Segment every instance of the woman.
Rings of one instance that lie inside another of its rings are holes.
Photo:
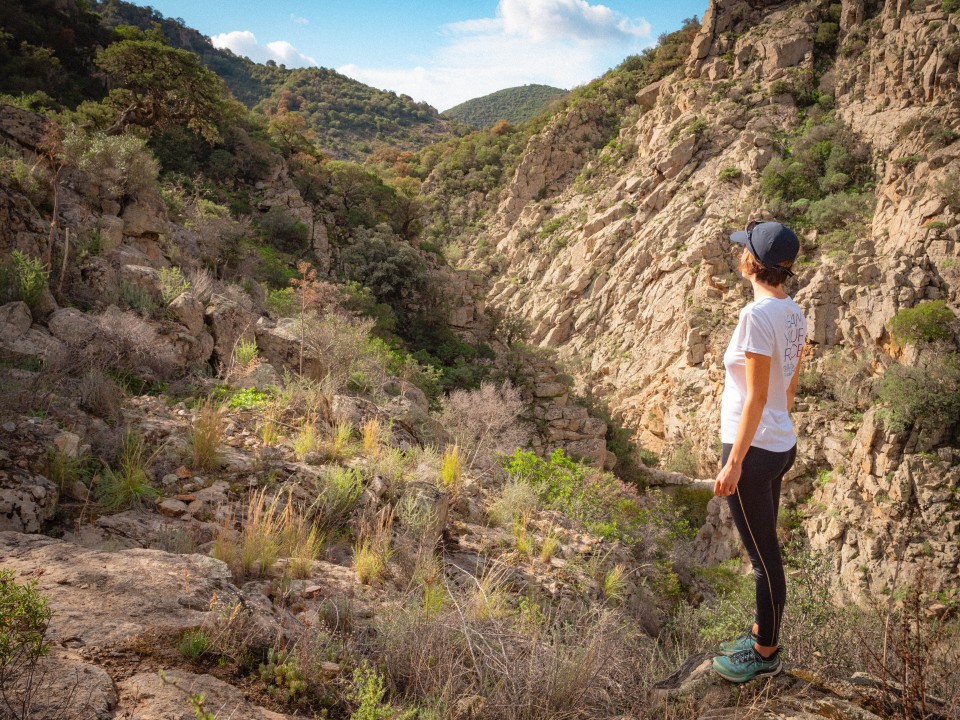
[[[731,234],[731,241],[745,245],[739,268],[752,285],[755,299],[741,310],[738,324],[724,356],[726,375],[721,407],[722,468],[716,478],[714,494],[726,497],[737,528],[751,560],[755,576],[756,622],[742,637],[721,644],[721,655],[713,659],[713,667],[722,677],[738,683],[760,677],[777,675],[782,669],[778,643],[785,601],[786,585],[776,526],[782,478],[795,462],[796,437],[789,414],[793,404],[807,328],[801,309],[781,288],[801,247],[795,233],[778,222],[748,224],[747,230]]]

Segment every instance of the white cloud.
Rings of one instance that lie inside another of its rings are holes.
[[[291,21],[299,25],[308,25],[310,21],[306,18],[295,14],[296,13],[291,13],[289,17]]]
[[[503,21],[506,34],[527,36],[539,40],[549,40],[571,38],[588,41],[622,41],[650,35],[650,25],[644,20],[634,22],[603,5],[591,5],[584,0],[499,0],[498,15]]]
[[[624,57],[652,44],[650,24],[645,20],[628,18],[603,5],[592,5],[585,0],[499,0],[496,17],[469,19],[444,26],[447,43],[413,67],[362,67],[351,64],[338,68],[339,72],[376,87],[387,88],[428,102],[442,111],[466,100],[516,85],[539,83],[569,88],[593,79]]]
[[[284,40],[273,41],[265,44],[260,44],[254,34],[247,30],[237,30],[212,36],[211,41],[216,48],[226,48],[238,55],[245,56],[257,62],[265,62],[269,60],[284,64],[289,67],[317,66],[316,60],[302,53],[290,43]]]

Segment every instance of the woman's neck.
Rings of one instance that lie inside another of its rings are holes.
[[[757,280],[755,276],[751,276],[749,279],[753,288],[755,299],[760,299],[766,297],[771,297],[777,299],[784,299],[788,297],[784,290],[779,286],[774,286],[768,285]]]

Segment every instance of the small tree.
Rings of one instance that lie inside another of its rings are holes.
[[[183,123],[210,143],[220,139],[219,126],[225,116],[226,105],[224,84],[216,74],[204,67],[198,55],[168,46],[151,35],[127,33],[130,37],[97,51],[96,65],[106,73],[112,88],[104,102],[118,113],[107,134],[119,134],[132,125],[154,130],[163,130]]]

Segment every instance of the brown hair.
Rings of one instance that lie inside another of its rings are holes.
[[[768,268],[761,265],[747,248],[744,249],[739,262],[739,270],[745,275],[750,275],[755,276],[758,281],[764,284],[776,287],[782,285],[789,276],[786,271],[776,268]],[[788,269],[792,268],[793,261],[787,261],[780,264],[780,267]]]

